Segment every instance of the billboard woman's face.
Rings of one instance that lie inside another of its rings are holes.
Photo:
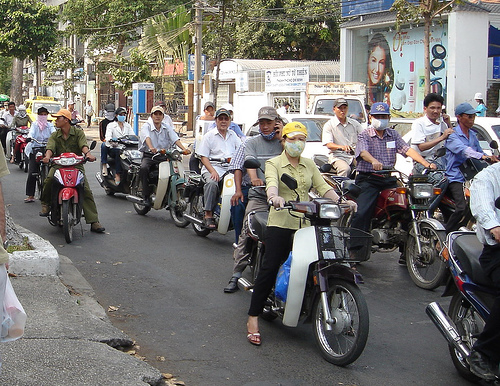
[[[380,46],[376,46],[373,50],[370,55],[368,62],[368,74],[371,84],[375,84],[379,83],[384,75],[386,62],[386,55],[384,50]]]

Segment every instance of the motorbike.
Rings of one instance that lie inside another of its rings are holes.
[[[13,144],[11,145],[14,157],[15,164],[18,164],[19,168],[27,172],[28,170],[28,164],[29,162],[26,155],[24,151],[28,143],[28,138],[29,128],[26,126],[21,126],[14,129],[18,136],[12,137]]]
[[[112,147],[118,148],[120,151],[120,155],[116,159],[110,154],[108,154],[108,161],[106,166],[108,171],[106,176],[103,175],[101,171],[96,173],[96,178],[99,183],[104,189],[106,194],[111,196],[117,193],[130,194],[133,174],[131,171],[132,164],[136,164],[140,165],[141,161],[142,153],[137,150],[137,148],[139,141],[138,137],[134,135],[127,135],[117,139],[110,140]],[[120,161],[122,168],[122,174],[120,182],[117,186],[115,182],[116,170],[116,163]]]
[[[187,178],[185,196],[189,203],[188,212],[184,213],[184,217],[191,223],[194,230],[197,235],[203,237],[207,236],[212,230],[208,229],[203,225],[204,213],[204,182],[202,176],[197,173],[190,172],[186,174]],[[233,228],[231,217],[231,198],[235,192],[234,175],[229,171],[224,173],[219,182],[219,189],[220,193],[218,203],[213,213],[217,232],[224,235]],[[217,163],[223,166],[228,165],[231,159],[210,158],[210,162]]]
[[[35,174],[36,178],[36,190],[35,197],[40,200],[43,189],[43,185],[46,178],[48,174],[49,169],[49,165],[42,162],[43,157],[44,158],[47,142],[40,142],[34,138],[28,138],[28,142],[32,141],[35,143],[32,148],[32,151],[35,156],[35,161],[38,166],[38,170]]]
[[[185,200],[185,189],[184,168],[182,162],[182,155],[178,150],[172,149],[160,151],[152,155],[155,165],[151,168],[149,176],[149,182],[151,186],[151,191],[154,192],[150,198],[152,205],[147,204],[142,196],[142,190],[139,175],[141,159],[136,158],[132,160],[129,170],[130,178],[130,194],[126,195],[127,200],[133,202],[134,210],[140,215],[146,215],[151,209],[160,210],[165,208],[169,210],[171,216],[176,226],[181,227],[185,227],[190,223],[185,215],[187,204]],[[125,153],[133,151],[126,150]]]
[[[446,267],[439,254],[445,240],[445,229],[442,223],[436,219],[429,216],[429,204],[433,197],[441,193],[441,189],[434,187],[426,174],[409,175],[406,186],[402,177],[402,173],[395,169],[387,168],[377,173],[395,173],[398,177],[398,187],[383,190],[378,197],[371,223],[370,229],[373,239],[372,252],[391,252],[398,248],[404,253],[409,274],[412,280],[418,287],[430,290],[440,286],[446,274]],[[347,213],[339,219],[339,225],[346,228],[351,222],[351,213]]]
[[[484,273],[478,261],[483,249],[483,245],[477,238],[475,232],[465,231],[449,232],[442,254],[451,274],[444,292],[442,296],[452,296],[447,315],[438,302],[432,302],[426,308],[426,313],[448,342],[449,350],[454,366],[462,377],[473,382],[477,382],[481,379],[470,371],[467,359],[478,336],[484,328],[485,321],[489,316],[491,307],[498,293],[490,279]]]
[[[85,177],[83,172],[75,167],[76,165],[83,164],[87,161],[87,157],[83,156],[79,156],[74,153],[63,153],[58,156],[51,158],[51,164],[61,166],[54,173],[52,193],[51,211],[47,219],[52,226],[62,225],[64,237],[67,243],[71,243],[73,239],[73,230],[74,226],[79,224],[82,216],[84,188],[84,181]],[[96,141],[92,141],[90,150],[94,149],[96,145]]]
[[[300,322],[311,323],[316,341],[324,359],[335,365],[344,366],[353,362],[361,355],[367,342],[369,331],[369,314],[365,299],[358,286],[363,282],[362,276],[350,267],[352,263],[366,260],[369,256],[372,236],[366,232],[337,227],[331,224],[341,216],[342,208],[336,203],[326,198],[315,198],[309,202],[289,201],[282,210],[304,214],[312,226],[301,228],[295,233],[292,247],[289,279],[285,299],[271,290],[262,315],[263,319],[270,321],[279,317],[285,326],[296,327]],[[253,236],[265,247],[263,240],[266,227],[267,217],[264,212],[249,213],[249,227]],[[238,285],[242,290],[253,291],[253,283],[243,277],[238,280]],[[294,191],[297,186],[296,180],[285,173],[280,179]],[[256,250],[257,255],[252,256],[257,272],[263,256],[262,249]]]

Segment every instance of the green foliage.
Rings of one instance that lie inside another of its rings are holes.
[[[464,1],[458,0],[446,1],[432,0],[423,0],[419,1],[405,0],[395,0],[390,10],[396,12],[396,28],[400,29],[402,25],[411,23],[415,24],[423,20],[427,20],[429,21],[436,17],[441,15],[442,13],[451,9],[452,4],[459,4]]]
[[[12,82],[12,58],[10,57],[0,56],[0,94],[5,94],[10,95],[10,90]]]
[[[162,1],[152,0],[131,1],[127,0],[111,0],[107,1],[97,0],[70,0],[64,5],[63,20],[72,23],[67,27],[67,32],[89,40],[89,49],[105,49],[109,47],[114,47],[119,55],[122,51],[124,46],[127,42],[139,39],[140,30],[145,18],[167,11],[181,2],[177,0]]]
[[[105,61],[99,62],[98,69],[99,72],[110,74],[114,78],[115,87],[124,91],[126,95],[131,95],[132,83],[141,82],[147,82],[152,80],[151,73],[151,68],[149,65],[149,60],[143,54],[139,53],[137,49],[130,50],[130,56],[128,59],[118,55],[113,61]]]
[[[50,79],[59,73],[66,73],[69,69],[72,75],[69,77],[64,79],[63,84],[63,88],[65,93],[73,90],[74,83],[81,78],[82,72],[76,72],[77,66],[71,53],[71,49],[66,46],[56,46],[47,54],[45,63],[45,78],[43,83],[46,87],[54,84],[54,82]]]
[[[34,0],[0,0],[0,45],[0,54],[24,59],[28,57],[33,59],[46,53],[57,43],[57,30],[55,21],[57,17],[57,8],[47,6],[40,1]]]

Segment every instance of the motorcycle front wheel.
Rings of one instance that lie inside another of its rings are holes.
[[[203,199],[203,192],[193,195],[190,201],[189,208],[189,214],[196,219],[203,220],[204,216]],[[191,223],[196,234],[201,237],[206,237],[210,232],[210,230],[202,226],[195,223]]]
[[[76,217],[74,212],[76,207],[73,203],[68,200],[64,200],[62,204],[62,209],[63,231],[64,235],[67,243],[71,243],[73,239],[73,229],[75,221],[75,217]]]
[[[418,287],[429,290],[433,290],[441,285],[447,272],[446,268],[446,264],[440,256],[441,249],[443,248],[446,236],[445,231],[438,230],[426,223],[419,223],[420,235],[420,241],[422,254],[418,255],[417,243],[413,232],[410,233],[406,245],[406,259],[408,272],[412,280]]]
[[[176,226],[183,228],[187,226],[189,222],[184,216],[184,212],[186,209],[186,203],[184,197],[184,188],[180,186],[176,188],[176,201],[169,207],[170,214]]]
[[[476,340],[476,337],[480,334],[484,327],[484,321],[467,300],[464,299],[459,292],[458,292],[453,295],[448,312],[450,318],[454,323],[463,342],[465,344],[471,349]],[[454,365],[460,375],[464,378],[472,382],[476,383],[482,379],[470,372],[468,363],[459,351],[454,347],[450,345],[449,348],[450,354]]]
[[[342,280],[332,279],[329,282],[329,289],[327,293],[327,300],[331,315],[335,322],[331,326],[331,330],[327,330],[324,319],[323,308],[320,296],[317,296],[312,310],[312,324],[315,337],[324,359],[333,364],[340,366],[345,366],[353,362],[360,356],[363,351],[367,341],[369,332],[369,315],[366,302],[359,288],[353,284]]]

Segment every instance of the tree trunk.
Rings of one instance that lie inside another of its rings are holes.
[[[23,243],[23,239],[21,235],[17,229],[9,213],[7,208],[5,208],[6,224],[6,234],[7,240],[9,245],[22,245]]]
[[[12,76],[12,81],[10,99],[16,103],[16,105],[22,104],[23,101],[22,96],[23,72],[23,60],[15,58],[13,59]]]

